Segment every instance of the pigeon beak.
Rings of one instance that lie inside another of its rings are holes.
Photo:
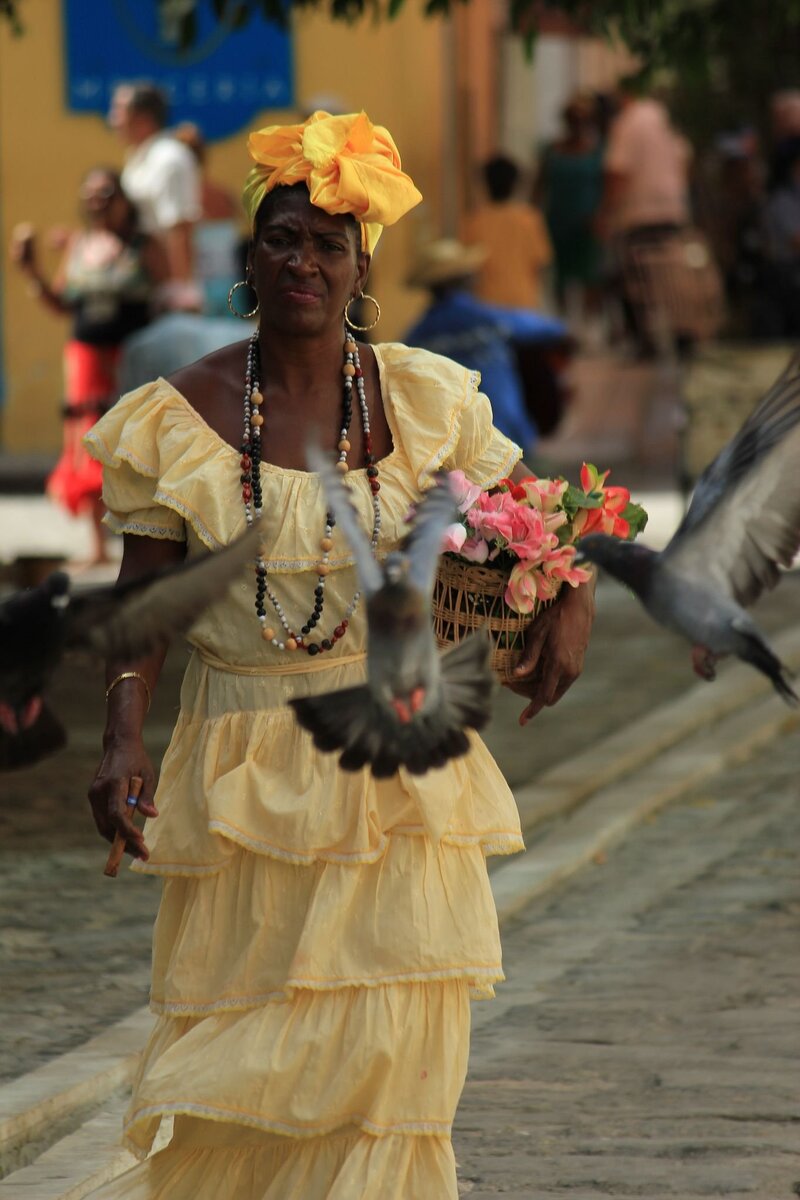
[[[578,545],[576,548],[576,552],[572,563],[576,566],[581,566],[589,561],[585,554]]]

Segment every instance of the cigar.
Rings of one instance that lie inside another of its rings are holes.
[[[124,855],[126,840],[125,835],[118,831],[115,836],[104,870],[105,876],[116,877],[118,873],[118,869]],[[129,782],[128,797],[139,797],[143,786],[143,779],[138,776],[132,776]]]

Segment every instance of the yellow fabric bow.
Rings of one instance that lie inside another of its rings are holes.
[[[248,152],[257,165],[251,169],[244,187],[243,201],[252,229],[257,211],[265,195],[275,187],[306,182],[312,204],[331,214],[352,213],[361,224],[363,247],[371,254],[385,225],[392,224],[423,199],[421,194],[401,168],[400,157],[392,137],[384,127],[373,125],[365,113],[332,116],[324,111],[316,111],[302,124],[268,127],[251,133],[248,138]]]

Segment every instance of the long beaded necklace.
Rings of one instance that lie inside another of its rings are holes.
[[[307,639],[321,620],[324,608],[326,579],[330,571],[329,556],[333,545],[331,537],[335,521],[332,513],[327,511],[323,535],[320,541],[321,558],[318,565],[313,610],[297,632],[290,626],[284,610],[268,581],[266,563],[262,555],[255,560],[256,588],[255,611],[261,627],[261,637],[283,651],[305,650],[312,656],[329,650],[345,635],[360,598],[360,591],[356,591],[341,620],[329,635],[317,642]],[[248,348],[244,396],[244,427],[240,458],[242,495],[247,525],[262,514],[261,463],[261,435],[264,419],[261,408],[265,399],[260,389],[260,371],[258,335],[253,333]],[[373,514],[372,551],[377,547],[381,526],[379,473],[373,454],[365,387],[357,345],[345,328],[344,343],[342,424],[339,431],[337,469],[344,475],[350,470],[347,457],[351,447],[348,435],[352,417],[352,395],[354,383],[362,422],[366,473],[372,495]],[[268,623],[264,598],[269,600],[286,635],[283,640]]]

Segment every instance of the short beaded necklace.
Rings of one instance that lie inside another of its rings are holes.
[[[329,650],[346,634],[350,619],[360,599],[360,592],[356,591],[343,616],[330,635],[317,642],[307,640],[323,616],[326,578],[330,571],[329,556],[333,545],[331,535],[336,520],[328,511],[320,544],[321,556],[317,571],[313,611],[297,632],[292,629],[281,604],[268,582],[265,559],[260,555],[256,561],[256,614],[261,627],[261,637],[283,651],[305,650],[312,656]],[[244,396],[244,428],[240,462],[242,495],[247,525],[262,514],[261,466],[261,431],[265,420],[261,411],[264,400],[260,387],[260,371],[258,334],[253,333],[248,348]],[[373,454],[365,387],[357,344],[344,328],[343,394],[342,424],[339,431],[337,468],[343,475],[349,471],[347,456],[351,446],[348,435],[352,417],[352,394],[354,382],[362,421],[366,473],[371,491],[374,517],[371,544],[374,553],[377,546],[381,525],[379,473]],[[268,623],[264,597],[270,601],[286,636],[284,641]]]

